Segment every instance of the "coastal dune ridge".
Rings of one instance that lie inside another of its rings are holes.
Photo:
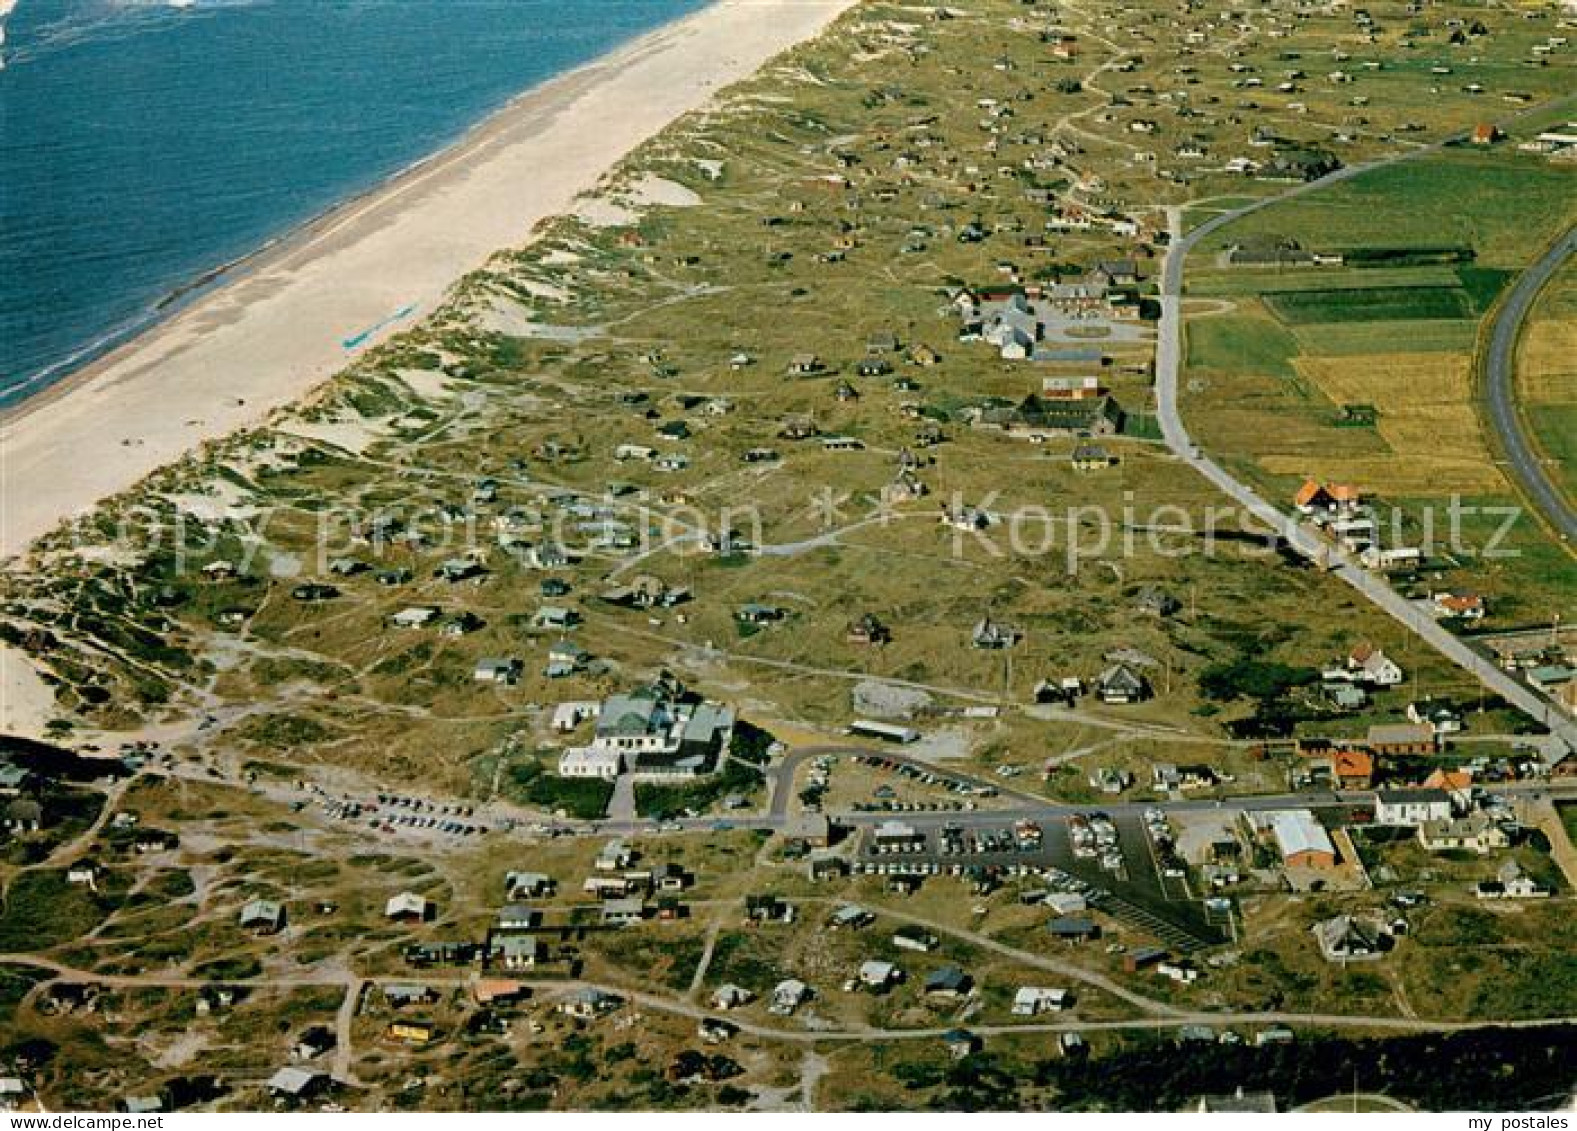
[[[15,559],[37,538],[203,444],[264,420],[271,411],[299,399],[391,334],[411,327],[439,306],[455,282],[499,250],[526,245],[539,222],[568,211],[625,155],[726,86],[749,77],[781,52],[819,33],[857,0],[717,0],[707,7],[521,94],[450,146],[368,193],[314,220],[242,261],[216,285],[161,322],[0,416],[0,559]]]
[[[389,336],[414,325],[440,306],[456,281],[501,250],[527,245],[540,222],[569,211],[627,154],[723,88],[748,77],[788,48],[815,36],[858,0],[717,0],[709,6],[519,95],[447,148],[226,268],[219,282],[158,323],[0,416],[0,557],[13,567],[34,540],[209,441],[262,422],[276,409],[299,400]],[[53,694],[24,653],[0,643],[0,732],[39,737],[53,711]]]

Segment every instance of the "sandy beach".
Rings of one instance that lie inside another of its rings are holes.
[[[539,221],[564,212],[625,154],[727,85],[747,77],[781,51],[816,34],[856,0],[718,0],[712,6],[523,94],[442,153],[278,242],[228,273],[220,284],[172,317],[0,418],[0,559],[15,559],[37,538],[204,442],[261,421],[271,410],[300,398],[389,334],[408,328],[436,307],[454,281],[502,248],[524,245]],[[50,716],[54,697],[22,653],[0,645],[0,732],[37,736]]]
[[[747,77],[778,53],[820,31],[855,0],[722,0],[519,97],[443,153],[309,226],[239,267],[224,283],[171,318],[6,415],[0,431],[0,558],[14,558],[39,536],[204,442],[260,420],[272,409],[301,397],[356,356],[342,343],[382,325],[358,344],[358,352],[418,320],[436,306],[454,281],[499,249],[525,244],[538,221],[562,213],[626,153],[726,85]]]

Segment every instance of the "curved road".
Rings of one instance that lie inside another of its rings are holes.
[[[1573,228],[1523,273],[1497,312],[1486,357],[1485,376],[1491,421],[1505,449],[1511,472],[1527,498],[1543,515],[1571,550],[1577,542],[1577,511],[1549,474],[1525,431],[1515,403],[1515,353],[1522,325],[1540,290],[1569,257],[1577,253],[1577,227]]]
[[[1324,177],[1216,216],[1184,235],[1180,208],[1168,209],[1171,240],[1163,268],[1156,368],[1156,395],[1163,438],[1169,449],[1199,472],[1267,528],[1282,534],[1297,552],[1323,566],[1504,700],[1550,728],[1553,738],[1545,753],[1548,765],[1577,748],[1577,723],[1548,701],[1441,626],[1426,612],[1400,596],[1384,579],[1365,570],[1344,551],[1323,541],[1295,518],[1289,517],[1206,455],[1192,440],[1181,417],[1178,402],[1182,355],[1182,309],[1183,273],[1187,256],[1204,237],[1250,213],[1322,189],[1380,167],[1436,151],[1456,137],[1363,164],[1344,167]]]

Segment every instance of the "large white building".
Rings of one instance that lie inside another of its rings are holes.
[[[628,770],[640,777],[662,778],[694,776],[715,769],[717,753],[729,745],[735,723],[734,710],[726,705],[693,699],[672,677],[663,676],[651,684],[607,698],[595,712],[596,726],[590,745],[566,751],[559,761],[559,776],[611,779]]]
[[[1449,794],[1439,789],[1379,790],[1376,796],[1375,824],[1387,826],[1415,827],[1425,823],[1449,820],[1453,815],[1453,804]]]
[[[625,768],[623,755],[616,751],[598,750],[591,748],[581,748],[567,751],[561,757],[558,764],[558,775],[567,778],[598,778],[609,780],[616,778]]]
[[[1285,864],[1295,867],[1331,868],[1335,865],[1337,857],[1336,849],[1328,833],[1309,810],[1282,810],[1264,814],[1261,819],[1262,826],[1270,831]]]

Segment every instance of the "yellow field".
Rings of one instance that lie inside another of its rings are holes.
[[[1404,412],[1417,405],[1466,403],[1469,393],[1468,358],[1457,354],[1428,352],[1424,353],[1393,353],[1336,357],[1298,356],[1293,363],[1301,374],[1315,382],[1337,403],[1371,403],[1379,407],[1383,415]]]
[[[1525,328],[1517,359],[1517,377],[1520,396],[1529,404],[1577,403],[1577,320],[1571,316],[1577,305],[1577,269],[1568,269],[1559,274],[1535,308],[1534,315]]]
[[[1478,492],[1502,489],[1505,483],[1495,467],[1472,402],[1467,356],[1433,352],[1381,354],[1340,357],[1297,357],[1293,362],[1300,375],[1315,385],[1336,404],[1369,403],[1379,408],[1378,431],[1393,455],[1341,459],[1320,465],[1320,473],[1378,485],[1398,494],[1431,494],[1444,491]],[[1309,470],[1301,459],[1263,458],[1262,465],[1276,473],[1303,474]]]
[[[1320,461],[1320,474],[1329,479],[1360,484],[1384,484],[1384,494],[1400,497],[1436,497],[1443,493],[1479,494],[1505,490],[1505,482],[1494,469],[1465,459],[1398,457],[1340,458]],[[1259,462],[1266,471],[1278,475],[1296,476],[1307,474],[1308,459],[1297,457],[1265,456]]]

